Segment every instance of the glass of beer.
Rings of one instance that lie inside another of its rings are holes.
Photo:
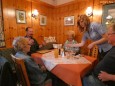
[[[59,49],[54,49],[54,54],[55,58],[58,58],[59,53]]]

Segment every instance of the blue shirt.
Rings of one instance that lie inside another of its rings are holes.
[[[38,85],[44,82],[46,78],[47,74],[42,72],[39,67],[30,56],[22,52],[17,52],[15,56],[18,58],[24,59],[25,64],[27,71],[29,79],[31,84]]]
[[[92,22],[89,27],[88,31],[85,32],[83,36],[82,40],[85,41],[88,39],[90,39],[94,41],[100,40],[101,39],[103,34],[105,34],[107,30],[100,24],[95,22]],[[99,53],[100,52],[103,50],[105,52],[111,49],[113,47],[109,44],[108,43],[107,41],[103,43],[97,45],[99,49]]]

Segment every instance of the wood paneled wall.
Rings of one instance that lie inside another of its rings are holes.
[[[54,14],[54,20],[55,24],[53,24],[53,29],[54,27],[57,31],[55,35],[56,35],[57,39],[57,40],[59,43],[63,43],[66,39],[66,37],[65,33],[69,30],[74,30],[76,33],[76,39],[79,43],[80,42],[83,34],[80,31],[79,33],[79,29],[77,27],[77,21],[78,15],[83,14],[85,14],[85,11],[87,7],[91,6],[93,9],[93,16],[89,17],[91,21],[100,22],[101,24],[102,12],[102,6],[105,4],[111,3],[115,3],[115,0],[75,0],[75,1],[62,5],[55,7]],[[64,26],[64,17],[66,17],[67,16],[74,16],[75,18],[75,25],[71,26]],[[81,48],[82,53],[86,54],[88,50],[87,47],[87,46],[91,41],[89,40],[84,47]]]
[[[3,11],[4,23],[4,28],[6,44],[6,47],[10,47],[12,43],[12,41],[15,37],[20,36],[24,36],[25,34],[25,27],[29,26],[34,28],[34,36],[40,44],[42,42],[43,38],[43,37],[48,36],[55,36],[58,43],[64,43],[66,39],[66,35],[65,35],[68,30],[74,30],[76,33],[76,39],[79,43],[80,42],[82,37],[82,33],[80,32],[79,31],[77,27],[77,21],[78,15],[83,14],[84,14],[86,9],[88,6],[92,6],[93,8],[93,15],[94,16],[90,17],[91,21],[101,22],[102,12],[102,5],[110,3],[115,3],[115,0],[76,0],[72,2],[58,6],[55,7],[44,3],[39,1],[40,0],[33,0],[35,1],[27,0],[2,0]],[[16,21],[15,11],[16,9],[21,10],[25,10],[26,12],[26,19],[27,23],[25,24],[17,24]],[[35,19],[31,17],[31,14],[34,9],[37,9],[41,15],[43,15],[47,16],[47,25],[45,26],[40,26],[39,21],[40,23],[39,19],[40,19],[38,15],[38,19]],[[71,26],[64,26],[64,17],[66,17],[67,16],[75,16],[75,25]],[[85,51],[84,53],[86,53],[87,49],[85,45],[83,48],[84,52]],[[90,41],[87,42],[87,43],[88,44]]]
[[[40,43],[42,42],[39,40],[43,40],[43,37],[46,36],[50,35],[51,33],[51,29],[52,17],[51,19],[52,15],[52,11],[54,7],[50,5],[48,5],[44,3],[38,1],[37,3],[37,0],[36,1],[24,0],[2,0],[3,11],[4,23],[4,30],[6,43],[6,47],[11,47],[12,45],[12,41],[15,37],[20,36],[25,36],[25,28],[29,26],[29,27],[33,27],[34,31],[34,36],[38,41]],[[40,14],[47,16],[47,18],[48,22],[46,26],[40,26],[39,21],[39,15],[37,19],[36,19],[32,17],[31,16],[32,12],[35,8],[36,9],[38,10]],[[16,10],[22,10],[26,11],[26,24],[19,24],[16,22],[16,18],[15,13]]]
[[[77,1],[77,0],[70,3],[63,5],[61,5],[55,8],[55,12],[54,19],[55,23],[53,27],[56,27],[57,33],[56,34],[57,40],[60,44],[61,43],[65,42],[66,38],[67,40],[66,33],[68,30],[72,30],[75,31],[76,35],[76,37],[75,37],[78,42],[80,42],[82,37],[82,33],[80,32],[79,31],[77,27],[77,21],[78,15],[83,14],[84,14],[84,12],[88,6],[92,6],[93,3],[92,0],[81,0]],[[65,26],[64,23],[64,17],[68,17],[66,16],[74,16],[75,20],[75,25],[69,26]],[[85,49],[87,48],[84,46],[84,49],[82,48],[82,53],[84,53],[83,50]]]

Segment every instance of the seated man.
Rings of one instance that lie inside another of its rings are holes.
[[[75,32],[71,30],[69,31],[68,31],[67,35],[67,39],[65,43],[64,42],[64,47],[65,51],[72,51],[76,53],[79,53],[79,48],[77,47],[68,47],[67,44],[76,44],[78,42],[74,39],[75,37]]]
[[[37,52],[35,51],[40,50],[38,49],[42,47],[42,45],[39,45],[35,39],[33,37],[33,29],[31,27],[27,27],[26,30],[26,36],[25,37],[29,39],[29,44],[31,45],[30,50],[30,52],[28,52],[28,55],[32,55],[30,54]],[[45,45],[45,43],[42,44]]]
[[[14,38],[13,45],[14,48],[17,52],[15,56],[18,58],[22,58],[25,62],[25,64],[27,71],[27,72],[30,82],[31,86],[47,86],[45,85],[50,86],[51,86],[51,80],[50,80],[46,77],[48,76],[46,72],[45,71],[45,67],[42,66],[41,68],[36,64],[32,58],[28,55],[26,54],[30,51],[30,47],[29,40],[27,38],[21,37],[17,37],[15,40]],[[47,85],[48,84],[50,85]]]
[[[115,24],[113,24],[113,25],[109,27],[108,32],[108,41],[112,46],[112,47],[108,53],[109,54],[105,55],[104,59],[100,61],[94,69],[95,70],[91,73],[93,74],[86,75],[83,79],[83,86],[115,86]]]

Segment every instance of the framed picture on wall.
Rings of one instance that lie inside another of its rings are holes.
[[[74,16],[67,16],[69,17],[64,17],[64,24],[65,26],[70,25],[74,25]]]
[[[102,24],[106,27],[107,27],[113,23],[115,23],[115,3],[111,4],[109,4],[103,5],[103,9],[102,18]]]
[[[16,10],[16,22],[19,23],[26,23],[26,12],[21,10]]]
[[[3,16],[2,12],[3,14],[2,5],[1,7],[2,0],[0,0],[0,48],[1,48],[5,47],[6,43],[5,42],[5,35],[4,37],[5,33],[4,28]]]
[[[40,15],[40,25],[46,25],[47,23],[47,17],[43,15]]]

